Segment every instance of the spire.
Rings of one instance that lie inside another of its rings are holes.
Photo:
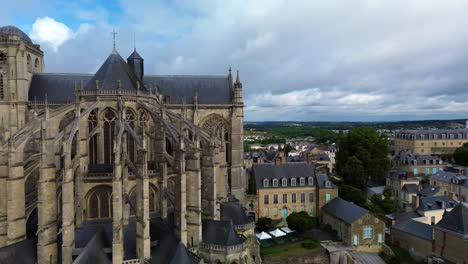
[[[237,70],[236,83],[237,84],[241,84],[239,73],[239,70]]]

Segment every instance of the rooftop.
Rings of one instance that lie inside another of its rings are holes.
[[[337,197],[325,205],[322,209],[329,214],[334,216],[339,219],[343,220],[346,223],[351,224],[360,218],[369,213],[369,211],[351,202],[349,202],[341,198]]]

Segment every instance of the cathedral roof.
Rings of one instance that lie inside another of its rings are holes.
[[[63,73],[34,73],[29,89],[29,101],[43,101],[47,93],[48,101],[60,103],[68,102],[74,100],[74,87],[82,82],[85,89],[96,89],[96,80],[99,80],[99,88],[103,90],[118,89],[118,81],[120,80],[123,90],[132,90],[136,89],[137,77],[117,51],[113,51],[95,74]],[[187,75],[145,75],[141,85],[141,89],[157,89],[162,94],[166,96],[167,102],[176,104],[184,101],[189,104],[194,103],[194,96],[198,94],[197,98],[199,104],[230,104],[232,99],[230,80],[225,76]],[[133,52],[130,57],[141,56],[136,52]]]
[[[137,90],[137,78],[126,62],[115,49],[114,49],[103,64],[92,78],[86,83],[85,88],[89,90],[96,89],[96,81],[99,81],[99,89],[108,90],[118,90],[118,81],[122,82],[121,83],[122,90]]]
[[[215,245],[226,246],[238,245],[244,242],[246,240],[239,236],[236,232],[233,225],[232,221],[219,220],[215,220],[205,219],[203,222],[203,226],[202,239],[204,243]]]
[[[245,211],[238,200],[237,201],[233,200],[234,201],[230,201],[222,203],[220,208],[221,210],[221,220],[228,220],[226,221],[232,220],[233,224],[236,225],[244,225],[250,223],[251,221],[248,217]]]
[[[0,35],[14,35],[18,37],[26,42],[30,44],[32,44],[32,40],[30,39],[28,35],[18,28],[14,26],[10,25],[6,26],[0,27]]]
[[[170,103],[180,103],[185,99],[185,103],[193,103],[193,98],[196,93],[198,93],[198,103],[203,104],[227,104],[231,102],[231,91],[228,78],[225,76],[218,76],[174,75],[144,75],[144,83],[147,87],[152,88],[156,86],[161,94],[169,97],[168,99]]]
[[[135,48],[133,52],[128,58],[129,59],[136,59],[143,60],[143,59],[140,55],[136,50]]]

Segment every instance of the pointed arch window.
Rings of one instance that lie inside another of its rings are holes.
[[[34,72],[39,72],[40,68],[40,63],[38,58],[36,58],[34,64]]]
[[[89,151],[88,156],[89,154],[89,160],[90,164],[97,164],[98,162],[97,158],[98,159],[97,155],[98,151],[98,143],[97,134],[93,134],[95,135],[92,135],[89,141]],[[97,118],[97,114],[96,110],[93,110],[88,117],[88,129],[90,134],[94,132],[94,131],[97,127],[98,123]]]
[[[27,68],[28,72],[32,72],[32,64],[31,57],[28,53],[27,58]]]
[[[105,112],[104,117],[104,163],[107,164],[112,164],[114,160],[114,156],[113,149],[114,144],[115,124],[116,114],[111,110],[109,109]]]
[[[88,199],[88,218],[92,219],[107,218],[112,217],[112,188],[108,186],[99,186],[94,189],[91,193]]]

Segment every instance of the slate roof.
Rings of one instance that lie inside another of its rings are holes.
[[[113,51],[95,74],[63,73],[37,73],[33,75],[29,90],[29,101],[34,101],[34,98],[39,101],[43,101],[46,93],[50,102],[65,102],[74,100],[74,86],[82,81],[86,89],[96,89],[96,80],[99,80],[100,89],[118,89],[118,80],[120,80],[122,85],[122,90],[135,90],[137,78],[124,59],[120,56],[118,52]],[[159,92],[166,96],[167,103],[181,103],[185,100],[186,103],[190,104],[194,102],[194,95],[198,93],[198,104],[232,104],[231,84],[227,76],[207,76],[201,75],[197,76],[187,75],[145,75],[140,89],[157,88]],[[134,52],[130,56],[141,56]]]
[[[460,203],[454,208],[450,212],[446,212],[442,219],[436,224],[436,226],[459,234],[463,236],[467,241],[468,237],[468,203]]]
[[[337,197],[323,206],[322,210],[335,217],[349,224],[353,223],[360,218],[370,212],[369,211],[351,202],[349,202],[341,198]]]
[[[242,207],[239,201],[232,200],[234,201],[230,201],[222,203],[220,207],[221,211],[221,220],[232,221],[234,225],[244,225],[250,223],[251,221],[248,217],[245,211]]]
[[[458,139],[460,133],[461,139],[465,139],[468,133],[468,129],[441,129],[439,130],[402,130],[396,131],[396,137],[399,138],[403,138],[406,136],[405,135],[411,138],[418,139],[418,140],[423,139],[429,140],[434,138],[434,135],[437,135],[437,139],[443,139],[441,135],[445,135],[445,139],[450,139],[450,134],[451,134],[455,135],[453,139]]]
[[[331,182],[326,174],[317,174],[316,177],[316,181],[319,188],[324,189],[335,189],[338,187],[332,182]],[[326,186],[326,182],[328,182],[330,183],[330,187],[328,187]]]
[[[432,226],[415,220],[409,219],[410,220],[402,221],[393,226],[392,229],[395,229],[409,234],[420,238],[426,240],[432,240],[433,238]]]
[[[75,97],[74,94],[74,88],[75,84],[80,84],[81,80],[85,84],[94,76],[91,74],[72,74],[50,73],[35,73],[32,78],[29,90],[28,98],[32,103],[35,99],[39,101],[44,101],[46,93],[49,102],[62,102],[73,101]]]
[[[330,160],[329,156],[325,153],[320,153],[316,155],[315,160],[320,161],[330,161]]]
[[[225,76],[202,76],[180,75],[168,75],[164,76],[150,75],[144,75],[144,84],[151,88],[156,86],[161,94],[169,97],[169,103],[181,103],[185,97],[185,102],[190,104],[193,103],[193,98],[197,90],[198,94],[198,103],[203,104],[227,104],[231,103],[231,90],[228,78]]]
[[[440,186],[430,185],[428,185],[420,191],[418,193],[419,196],[426,197],[430,197],[436,195],[440,190]]]
[[[395,223],[398,223],[416,218],[418,218],[422,216],[415,211],[409,211],[411,212],[406,212],[391,214],[385,216],[388,217],[388,218],[395,221]]]
[[[27,239],[17,243],[5,246],[0,248],[0,263],[37,263],[37,250],[35,241],[31,239]]]
[[[104,228],[100,228],[97,232],[87,244],[79,256],[74,260],[73,264],[79,264],[96,263],[111,264],[112,262],[109,256],[104,252],[104,248],[112,248],[112,243],[107,240],[105,233]]]
[[[202,241],[205,243],[214,245],[227,246],[238,245],[244,242],[246,238],[243,238],[236,233],[234,226],[232,221],[220,220],[216,220],[206,219],[203,220],[202,235]]]
[[[282,163],[277,165],[273,163],[253,164],[253,172],[255,179],[257,188],[263,188],[263,180],[266,179],[270,180],[275,179],[279,179],[278,188],[282,186],[281,179],[285,178],[288,179],[288,186],[290,186],[290,178],[297,178],[296,182],[296,186],[299,188],[300,184],[299,178],[304,177],[306,181],[306,186],[308,182],[307,181],[308,177],[313,177],[315,173],[314,170],[314,166],[303,162],[295,162],[293,163]],[[273,188],[271,181],[268,188]]]
[[[402,191],[405,191],[411,194],[412,193],[417,193],[418,191],[418,185],[414,184],[404,184],[403,188],[402,186]]]
[[[106,90],[118,90],[118,81],[122,82],[121,83],[122,90],[136,90],[137,86],[136,84],[138,79],[134,73],[130,68],[126,62],[120,55],[116,50],[113,50],[106,60],[101,66],[94,76],[86,83],[84,88],[87,90],[92,90],[96,89],[96,80],[99,80],[99,89]],[[144,89],[143,87],[139,89]]]
[[[451,179],[456,176],[457,176],[457,173],[448,171],[439,171],[433,175],[431,179],[443,182],[450,183]]]
[[[143,59],[140,55],[136,50],[135,48],[134,51],[132,53],[127,59],[136,59],[143,60]]]
[[[428,211],[442,209],[444,205],[446,209],[447,208],[453,208],[457,203],[456,201],[451,199],[447,196],[433,196],[431,197],[420,197],[420,202],[419,206],[417,210]]]
[[[28,35],[18,28],[14,26],[10,25],[6,26],[4,26],[0,27],[0,35],[14,35],[18,37],[26,42],[30,44],[32,44],[32,40],[30,39]]]

